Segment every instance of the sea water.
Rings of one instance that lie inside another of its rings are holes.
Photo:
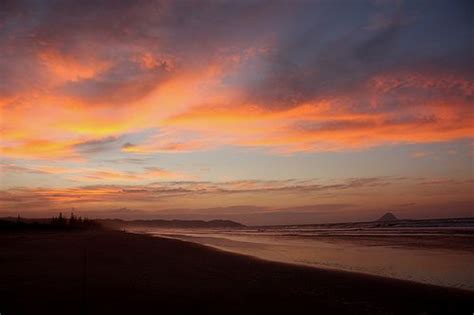
[[[434,227],[412,224],[407,226],[381,227],[377,225],[345,224],[346,225],[294,226],[267,227],[232,229],[169,229],[149,228],[132,229],[133,232],[143,232],[158,236],[179,239],[206,245],[222,250],[256,257],[267,260],[363,273],[470,290],[474,290],[474,227],[441,225]]]

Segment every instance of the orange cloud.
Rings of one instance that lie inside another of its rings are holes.
[[[159,140],[153,138],[147,143],[138,145],[134,145],[129,143],[125,144],[122,148],[122,152],[135,153],[140,153],[145,154],[163,152],[161,153],[170,152],[188,152],[200,150],[212,147],[208,144],[197,142],[189,142],[191,141],[183,142],[170,142]]]
[[[33,174],[49,176],[56,175],[56,178],[77,183],[87,183],[91,182],[104,183],[150,182],[157,182],[165,180],[190,180],[196,178],[181,172],[176,172],[157,167],[146,166],[141,170],[120,170],[108,168],[94,168],[79,166],[55,166],[41,164],[39,165],[20,165],[13,163],[0,163],[0,173],[5,174]]]
[[[99,184],[81,187],[59,188],[20,188],[0,190],[0,211],[16,215],[21,208],[21,214],[38,212],[42,216],[49,211],[73,207],[81,211],[87,211],[92,215],[111,209],[129,208],[147,211],[153,215],[158,215],[162,209],[171,215],[179,214],[181,210],[188,208],[200,214],[203,207],[228,207],[240,205],[244,197],[249,206],[235,207],[234,214],[238,215],[243,211],[254,211],[258,206],[266,209],[288,207],[289,212],[298,211],[300,206],[310,205],[317,198],[329,204],[352,204],[362,208],[380,209],[381,205],[389,208],[408,203],[425,204],[445,203],[454,204],[464,201],[470,200],[473,184],[472,180],[441,178],[407,178],[401,179],[386,177],[376,178],[356,178],[327,182],[320,182],[316,180],[250,180],[221,182],[187,181],[178,182],[172,181],[154,182],[150,184],[132,185],[122,185],[118,184],[108,185]],[[452,207],[443,210],[445,214],[454,211]],[[221,208],[214,214],[218,216],[224,214]],[[97,174],[106,178],[109,174]],[[445,192],[452,189],[452,193]]]
[[[431,153],[422,151],[418,151],[420,152],[414,152],[411,156],[415,158],[423,158],[427,157],[431,155]]]
[[[126,171],[119,171],[110,169],[90,170],[85,170],[84,173],[78,176],[72,177],[73,179],[81,181],[92,181],[115,182],[144,181],[155,180],[157,181],[167,179],[165,180],[178,179],[186,179],[187,176],[182,174],[169,171],[164,169],[153,167],[147,167],[144,171],[140,172]]]
[[[357,149],[386,144],[446,141],[474,136],[473,117],[469,102],[474,90],[471,82],[453,74],[410,72],[397,72],[374,75],[358,89],[284,105],[262,100],[253,100],[242,87],[224,83],[227,77],[239,71],[243,64],[242,59],[259,57],[259,52],[251,55],[244,51],[242,56],[217,57],[209,63],[180,70],[178,59],[140,52],[130,62],[137,62],[147,81],[147,73],[169,63],[172,70],[161,69],[166,78],[155,81],[143,95],[127,98],[126,93],[135,93],[143,81],[134,79],[134,71],[124,90],[119,87],[109,90],[131,101],[115,105],[113,96],[108,102],[85,98],[55,90],[60,80],[88,84],[83,92],[94,90],[97,76],[109,75],[99,86],[115,84],[114,76],[107,71],[120,65],[66,56],[49,50],[40,53],[39,57],[56,79],[46,82],[44,89],[33,88],[19,96],[1,99],[1,115],[8,118],[0,121],[0,155],[11,157],[52,159],[61,157],[78,158],[87,154],[74,151],[75,144],[109,136],[116,137],[150,128],[160,130],[156,136],[123,146],[121,150],[126,153],[185,152],[206,149],[226,145],[268,148],[275,152],[319,151]]]
[[[396,74],[392,76],[377,77],[369,81],[370,89],[362,94],[337,95],[320,101],[303,103],[286,109],[272,109],[271,104],[242,105],[238,103],[226,106],[212,105],[197,106],[164,120],[163,125],[173,130],[182,129],[195,132],[203,142],[219,145],[224,144],[271,147],[279,151],[317,151],[355,149],[384,144],[446,141],[474,136],[474,122],[469,100],[474,91],[473,84],[463,79],[452,76],[437,76],[429,77],[418,74]],[[386,101],[399,103],[397,111],[385,106]],[[369,96],[369,106],[359,107],[353,104],[364,101]],[[419,98],[417,93],[424,95],[435,94],[426,98]],[[403,92],[407,88],[411,92]]]
[[[74,153],[72,149],[74,144],[109,136],[118,136],[122,134],[135,132],[148,128],[159,128],[167,117],[202,102],[217,102],[229,98],[227,91],[222,95],[213,92],[218,88],[222,71],[221,66],[217,64],[178,74],[162,82],[156,83],[147,94],[124,105],[112,103],[91,103],[86,100],[55,91],[55,82],[45,82],[45,88],[22,91],[22,95],[16,98],[5,98],[2,102],[0,116],[9,118],[0,120],[0,129],[2,133],[0,140],[0,152],[3,156],[29,158],[51,158],[69,157]],[[61,72],[69,68],[68,59],[65,60],[53,53],[40,57],[48,61],[48,66],[56,70],[69,80],[82,82],[98,75],[107,68],[71,66],[71,73],[67,75]],[[191,150],[198,146],[194,144],[183,143],[177,139],[169,139],[159,144],[155,144],[141,150],[151,152],[156,148],[166,151]],[[146,53],[140,63],[150,62],[150,55]],[[142,84],[141,80],[136,80],[129,84],[138,86]],[[130,148],[125,151],[134,152],[139,150]]]
[[[91,58],[84,58],[80,61],[76,56],[62,54],[54,50],[50,49],[39,52],[39,59],[46,67],[52,76],[54,76],[54,81],[58,80],[59,82],[70,81],[74,81],[93,78],[110,67],[110,64],[106,62],[100,62],[95,60],[91,60]]]
[[[75,170],[70,168],[53,166],[44,165],[34,166],[30,166],[26,167],[13,164],[0,164],[0,173],[26,173],[49,174],[64,174],[76,172],[81,170]]]
[[[33,139],[31,140],[17,141],[11,144],[3,145],[0,146],[0,154],[11,157],[25,158],[29,158],[31,157],[40,159],[57,158],[59,157],[76,159],[81,158],[71,150],[71,145],[74,144],[70,141],[47,140],[41,139]]]

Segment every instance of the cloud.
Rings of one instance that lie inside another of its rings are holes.
[[[23,166],[5,163],[0,165],[0,173],[7,174],[26,174],[49,175],[62,175],[63,178],[76,182],[83,183],[95,182],[106,183],[112,182],[116,183],[131,182],[148,182],[160,180],[184,180],[192,178],[192,177],[181,172],[175,172],[161,168],[152,166],[143,166],[141,171],[136,171],[112,169],[103,167],[99,168],[79,167],[66,167],[46,165],[37,165]]]
[[[0,191],[0,213],[15,215],[20,211],[21,215],[45,216],[69,209],[73,207],[78,214],[92,217],[151,218],[165,218],[204,219],[227,218],[250,224],[285,224],[372,220],[380,216],[383,212],[394,211],[402,217],[448,217],[469,215],[473,183],[471,179],[435,178],[401,178],[393,177],[351,178],[327,181],[313,179],[301,180],[296,179],[280,180],[248,180],[228,181],[166,180],[161,176],[167,176],[162,169],[149,168],[139,172],[123,172],[104,170],[100,171],[78,172],[77,176],[90,176],[89,181],[90,185],[73,187],[30,187],[5,189]],[[116,184],[123,179],[123,184]]]
[[[159,66],[153,67],[146,67],[144,71],[142,63],[127,61],[114,65],[112,68],[100,75],[92,78],[86,78],[81,80],[71,81],[61,87],[61,92],[69,96],[80,100],[88,104],[108,104],[114,106],[118,106],[131,103],[144,97],[149,93],[166,78],[167,72],[166,64],[162,62]]]
[[[412,157],[417,158],[424,158],[432,155],[431,154],[430,152],[418,151],[420,152],[415,152],[411,154]]]
[[[162,179],[177,179],[181,178],[185,179],[187,177],[185,175],[169,171],[161,168],[155,167],[145,167],[143,171],[138,172],[132,171],[119,171],[111,169],[87,170],[82,174],[77,176],[71,177],[72,179],[77,180],[81,182],[88,181],[108,181],[119,182],[142,181],[146,181]]]
[[[3,173],[25,173],[42,174],[46,174],[48,173],[44,171],[39,169],[35,169],[27,167],[19,166],[11,164],[0,164],[0,172]]]
[[[99,139],[95,139],[77,143],[73,145],[75,151],[86,154],[97,153],[110,150],[117,146],[117,144],[120,140],[120,138],[116,137],[109,136],[109,137]]]
[[[135,145],[131,143],[125,143],[122,147],[122,152],[135,153],[141,153],[146,154],[155,153],[178,152],[186,152],[195,151],[212,147],[210,144],[205,144],[201,142],[197,141],[187,141],[177,142],[167,141],[166,139],[160,140],[156,137],[147,142]]]
[[[0,164],[0,173],[18,173],[47,174],[61,174],[75,172],[71,168],[46,165],[28,166],[30,167],[21,166],[13,164]]]
[[[6,79],[0,82],[0,114],[10,119],[0,121],[1,134],[0,152],[3,156],[27,158],[83,158],[98,152],[91,142],[118,137],[152,128],[159,130],[153,138],[132,141],[121,150],[128,153],[187,152],[224,146],[263,147],[276,152],[318,151],[356,149],[387,144],[444,141],[472,137],[473,69],[469,52],[471,22],[463,3],[435,3],[426,8],[422,3],[389,4],[304,2],[290,6],[283,2],[185,2],[149,1],[126,2],[112,5],[107,2],[79,5],[73,1],[39,3],[23,2],[5,7],[2,27],[0,69]]]
[[[87,203],[99,205],[118,204],[122,203],[126,206],[134,203],[152,205],[156,202],[166,199],[175,200],[204,196],[208,197],[217,196],[230,196],[235,194],[244,195],[272,194],[277,193],[281,194],[304,195],[308,194],[362,189],[369,187],[381,187],[389,184],[389,180],[382,178],[354,178],[335,183],[320,183],[315,180],[246,180],[222,182],[196,181],[187,181],[183,179],[176,181],[166,181],[152,182],[142,185],[107,185],[103,184],[68,188],[14,188],[1,191],[5,199],[1,200],[4,208],[15,207],[21,204],[26,207],[25,203],[35,200],[45,202],[44,207],[53,204],[58,207],[65,203]],[[123,172],[111,170],[83,170],[77,171],[77,178],[83,181],[109,181],[115,182],[125,181],[125,182],[178,177],[177,174],[155,167],[149,167],[140,172]]]
[[[439,185],[454,184],[458,183],[458,181],[448,178],[435,178],[431,179],[426,179],[421,181],[420,184],[423,185]]]
[[[106,71],[109,66],[106,62],[98,62],[87,58],[78,58],[78,56],[61,54],[59,51],[45,49],[39,52],[38,58],[39,63],[46,67],[48,72],[59,82],[74,82],[91,79]]]
[[[147,159],[137,158],[131,157],[133,158],[124,158],[114,159],[104,160],[104,162],[114,164],[135,164],[140,165],[147,164],[149,161]]]

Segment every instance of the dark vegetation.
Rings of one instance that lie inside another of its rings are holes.
[[[19,216],[16,218],[9,217],[0,219],[0,231],[51,231],[49,230],[57,231],[92,230],[102,228],[99,222],[85,218],[75,216],[72,212],[70,218],[65,218],[60,212],[58,216],[48,219],[32,219],[22,218]]]
[[[209,221],[197,220],[132,220],[130,221],[118,219],[96,219],[92,220],[87,218],[77,217],[72,212],[69,218],[64,217],[61,212],[57,217],[49,218],[40,218],[34,219],[17,217],[17,218],[12,217],[0,218],[0,231],[15,231],[38,230],[86,230],[102,228],[116,229],[148,227],[165,228],[236,228],[245,227],[242,224],[228,220],[213,220]]]

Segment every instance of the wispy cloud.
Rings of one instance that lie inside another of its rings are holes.
[[[78,158],[108,150],[132,153],[186,152],[224,146],[264,147],[276,152],[315,151],[357,149],[386,144],[443,141],[473,136],[471,103],[474,89],[468,51],[470,22],[462,3],[453,3],[442,9],[434,5],[422,15],[405,14],[404,5],[383,5],[301,2],[290,7],[279,2],[270,4],[263,2],[222,4],[217,2],[197,3],[165,3],[161,1],[140,1],[110,5],[79,6],[70,2],[7,6],[3,30],[10,32],[0,42],[3,51],[0,67],[5,78],[0,86],[1,115],[10,119],[1,122],[2,138],[0,153],[5,156],[27,158]],[[157,126],[160,131],[153,137],[115,146],[115,140],[122,135]],[[365,13],[363,20],[352,14],[354,8]],[[337,31],[328,34],[326,29],[334,29],[335,22]],[[428,34],[419,32],[428,28],[433,31]],[[124,19],[110,21],[119,15]],[[433,46],[433,40],[444,44]],[[225,17],[225,23],[216,17]],[[19,23],[28,20],[36,23]]]
[[[163,180],[180,179],[185,180],[193,177],[183,173],[175,172],[158,167],[144,166],[141,171],[128,171],[104,168],[70,167],[62,167],[46,165],[19,166],[14,164],[0,164],[0,173],[30,174],[49,175],[61,174],[66,178],[73,180],[76,182],[88,182],[92,181],[101,182],[147,182],[159,180]]]
[[[421,151],[417,151],[419,152],[415,152],[411,154],[412,157],[417,158],[424,158],[432,155],[431,154],[430,152]]]
[[[356,198],[360,204],[427,202],[424,198],[432,198],[447,203],[464,199],[469,183],[463,182],[465,170],[456,170],[451,179],[436,182],[448,169],[438,171],[428,164],[426,179],[403,181],[411,190],[408,194],[394,178],[382,177],[396,168],[381,164],[368,167],[371,152],[394,149],[413,144],[397,168],[398,176],[411,177],[407,163],[433,152],[433,157],[444,154],[447,159],[468,165],[466,148],[456,145],[457,155],[428,148],[428,144],[444,142],[468,142],[474,135],[472,102],[474,94],[472,55],[472,6],[464,1],[418,2],[364,1],[343,2],[317,1],[256,1],[206,2],[149,0],[85,3],[69,0],[47,2],[9,2],[2,6],[0,33],[0,148],[2,187],[26,186],[22,189],[2,191],[0,209],[51,209],[77,203],[88,209],[163,209],[178,204],[185,208],[217,208],[245,204],[269,208],[315,204],[353,204]],[[319,181],[302,179],[304,166],[272,168],[288,157],[307,161],[309,176],[320,176],[316,164],[325,178],[332,178],[324,169],[324,156],[349,152],[340,161],[342,176],[357,176],[361,178]],[[254,160],[269,167],[256,175],[260,180],[234,180],[254,175]],[[253,157],[227,164],[220,159],[251,152]],[[69,188],[31,188],[42,182],[48,185],[77,185]],[[345,161],[361,152],[366,155],[349,166]],[[207,168],[198,173],[192,163],[205,162]],[[376,194],[385,187],[397,187],[381,197]],[[285,177],[294,179],[273,181],[264,179]],[[305,159],[314,153],[314,160]]]
[[[104,138],[88,140],[74,144],[73,147],[76,152],[83,154],[90,154],[99,153],[110,150],[115,149],[120,146],[120,138],[118,137],[109,136]]]
[[[0,164],[0,173],[22,173],[45,174],[56,174],[71,173],[76,172],[69,168],[52,166],[46,165],[42,165],[29,167],[21,166],[13,164]]]
[[[80,175],[73,177],[72,178],[81,182],[94,181],[119,182],[142,181],[146,181],[164,179],[185,179],[190,176],[188,176],[170,171],[161,168],[155,167],[145,167],[143,171],[136,172],[132,171],[119,171],[111,169],[87,170]]]

